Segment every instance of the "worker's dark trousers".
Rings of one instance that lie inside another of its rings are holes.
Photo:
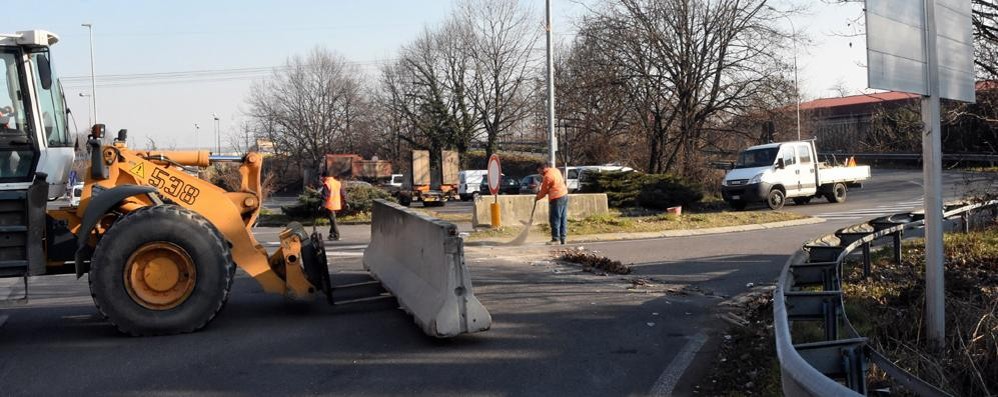
[[[339,239],[340,235],[337,224],[336,217],[336,211],[326,210],[328,220],[330,224],[329,232],[328,237],[332,239]]]
[[[549,223],[551,227],[552,242],[556,240],[564,243],[567,236],[567,217],[568,195],[549,201]]]

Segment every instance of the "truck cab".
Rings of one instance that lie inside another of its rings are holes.
[[[849,187],[860,187],[862,181],[870,178],[870,168],[866,166],[836,167],[818,162],[816,146],[813,140],[774,143],[750,147],[739,153],[737,160],[722,182],[721,190],[723,199],[733,208],[738,210],[744,209],[750,203],[763,202],[771,209],[781,209],[787,199],[791,199],[797,204],[807,204],[814,197],[826,197],[828,201],[837,203],[845,201],[846,193]]]

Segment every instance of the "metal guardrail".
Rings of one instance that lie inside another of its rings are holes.
[[[905,231],[924,227],[924,217],[917,213],[905,213],[880,218],[845,228],[807,243],[790,258],[781,272],[774,295],[774,329],[776,349],[780,364],[783,393],[789,396],[861,396],[867,394],[866,375],[871,361],[897,384],[919,396],[949,396],[947,393],[909,373],[869,346],[866,339],[857,332],[845,314],[843,296],[841,289],[843,261],[858,249],[862,249],[864,277],[869,277],[871,270],[871,245],[877,240],[888,237],[892,238],[894,260],[900,264],[902,239]],[[791,335],[791,321],[813,321],[823,324],[824,341],[810,343],[794,344]],[[998,200],[977,204],[953,206],[944,211],[944,219],[951,220],[960,217],[964,231],[969,231],[972,211],[993,207],[998,210]],[[820,291],[807,291],[800,288],[820,286]]]
[[[836,152],[819,153],[819,158],[829,158],[844,159],[850,157],[855,157],[860,159],[881,160],[892,160],[921,161],[922,157],[922,153],[869,153],[855,152],[851,153],[845,152],[840,153]],[[993,163],[998,162],[998,155],[991,154],[971,153],[943,153],[943,161],[970,162],[989,162]]]

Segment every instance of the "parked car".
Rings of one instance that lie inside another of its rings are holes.
[[[533,174],[525,177],[521,179],[519,193],[522,194],[535,194],[539,191],[542,179],[539,174]]]
[[[559,168],[565,176],[566,186],[570,192],[575,192],[583,188],[586,183],[586,179],[595,173],[612,172],[630,172],[635,170],[629,167],[611,164],[596,166],[572,166],[564,168]]]
[[[69,202],[71,207],[78,207],[80,203],[80,198],[83,193],[84,183],[79,183],[75,185],[70,190]]]
[[[499,190],[499,194],[520,194],[520,183],[517,178],[509,177],[502,173]],[[489,194],[488,178],[487,177],[483,177],[478,190],[484,194]]]
[[[473,199],[481,194],[488,194],[487,183],[484,190],[480,189],[482,178],[487,176],[488,172],[487,170],[465,170],[459,172],[459,178],[458,193],[461,200],[466,201]]]

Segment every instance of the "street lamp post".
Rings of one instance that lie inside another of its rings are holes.
[[[92,107],[92,103],[89,103],[91,100],[92,95],[81,92],[79,95],[81,98],[84,97],[88,98],[88,125],[91,126],[94,124],[93,120]]]
[[[216,154],[221,154],[220,148],[219,125],[220,118],[214,113],[212,113],[213,121],[214,119],[214,124],[216,139]]]
[[[91,72],[91,90],[90,97],[92,105],[92,118],[93,120],[92,124],[98,123],[97,106],[96,92],[95,73],[94,39],[93,36],[93,28],[91,23],[83,23],[81,26],[88,28],[89,34],[90,50]]]
[[[791,24],[792,35],[794,66],[794,73],[795,89],[796,93],[795,97],[796,107],[796,116],[797,138],[799,141],[801,138],[801,101],[798,72],[798,54],[796,42],[797,41],[795,25],[790,17],[785,14],[779,14]],[[771,11],[779,13],[779,11],[770,6],[765,6]]]
[[[556,167],[557,138],[555,132],[555,104],[554,75],[552,40],[552,29],[551,0],[546,0],[546,38],[547,92],[548,107],[547,111],[548,121],[549,155],[549,160],[552,167]]]

